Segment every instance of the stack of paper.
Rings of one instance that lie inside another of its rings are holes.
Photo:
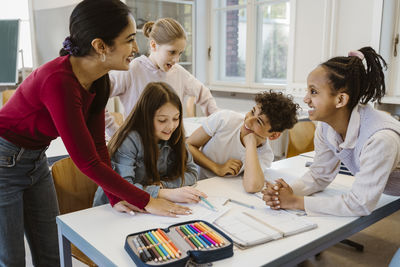
[[[218,219],[215,223],[218,226],[232,238],[237,246],[244,248],[260,244],[286,236],[291,235],[312,229],[317,227],[317,225],[303,217],[301,217],[283,210],[272,210],[267,208],[262,212],[252,211],[226,215]]]

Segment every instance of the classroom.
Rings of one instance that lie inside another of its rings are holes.
[[[400,26],[400,1],[394,0],[11,0],[0,2],[0,266],[275,266],[317,267],[322,266],[400,266],[400,62],[398,58]]]

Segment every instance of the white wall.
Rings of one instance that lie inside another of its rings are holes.
[[[81,1],[79,0],[29,0],[30,10],[30,15],[32,38],[33,62],[34,69],[35,68],[52,59],[58,56],[58,52],[62,47],[62,43],[69,34],[69,17],[75,5]]]

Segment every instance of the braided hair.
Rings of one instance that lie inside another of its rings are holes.
[[[353,55],[345,57],[334,57],[323,63],[321,65],[328,73],[328,77],[331,83],[332,92],[335,96],[338,92],[346,92],[349,96],[349,102],[348,107],[351,111],[358,103],[365,104],[372,100],[380,102],[381,98],[385,95],[386,90],[385,85],[383,69],[388,69],[385,61],[372,47],[364,47],[358,50],[365,57],[353,56]],[[364,64],[364,59],[365,59],[366,67]]]

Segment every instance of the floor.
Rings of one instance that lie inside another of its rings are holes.
[[[316,258],[309,259],[299,265],[299,267],[334,267],[338,266],[343,267],[388,266],[389,263],[392,257],[400,246],[400,211],[399,211],[380,221],[358,233],[350,237],[349,239],[364,245],[364,252],[359,252],[352,248],[342,244],[335,245],[324,251]],[[26,258],[26,266],[31,267],[32,266],[31,258],[28,247],[26,246],[27,255]],[[73,258],[73,267],[85,267],[85,265]]]
[[[307,260],[298,266],[303,267],[317,267],[321,266],[328,267],[334,267],[338,266],[342,267],[353,266],[351,267],[372,266],[388,266],[392,257],[400,246],[400,211],[397,212],[374,224],[360,232],[350,237],[349,239],[364,245],[364,252],[359,252],[352,248],[342,244],[337,244],[322,252],[319,257]]]

